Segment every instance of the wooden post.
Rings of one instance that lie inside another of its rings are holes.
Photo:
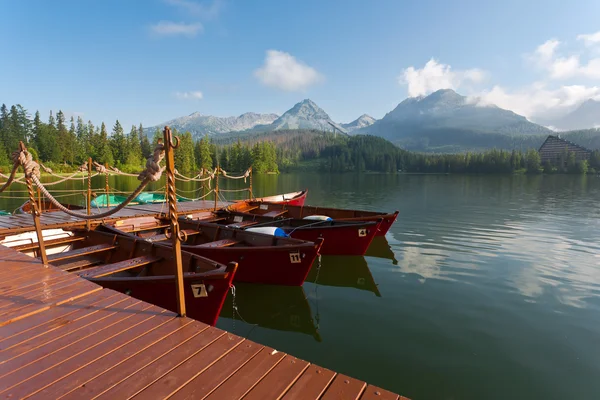
[[[38,206],[36,202],[34,193],[33,189],[33,185],[31,177],[27,176],[25,177],[28,190],[30,206],[32,215],[34,220],[34,225],[38,241],[39,251],[40,256],[42,261],[44,265],[48,265],[48,261],[46,253],[42,230],[41,228],[40,215]],[[19,146],[21,151],[27,151],[25,146],[21,140]]]
[[[86,206],[87,211],[87,215],[91,215],[91,179],[92,163],[92,159],[90,156],[88,159],[88,176],[87,197],[87,202]],[[91,220],[89,219],[87,220],[86,221],[86,229],[89,231],[91,228]]]
[[[249,171],[249,199],[251,200],[253,197],[253,189],[252,166],[250,166]]]
[[[168,217],[170,221],[172,247],[174,254],[174,259],[176,270],[176,282],[177,308],[179,316],[185,317],[186,311],[183,276],[181,248],[181,240],[178,222],[175,180],[174,152],[173,150],[179,146],[179,138],[176,138],[177,144],[173,144],[171,129],[166,125],[163,132],[164,138],[164,146],[166,165],[166,187],[168,207]]]
[[[39,187],[37,187],[37,192],[39,208],[40,208],[40,213],[43,213],[43,203],[41,197],[41,191]]]
[[[107,199],[107,208],[110,207],[110,201],[109,182],[109,178],[108,165],[109,164],[105,163],[105,188]]]
[[[202,187],[202,198],[203,202],[205,200],[206,192],[206,181],[202,181],[201,183]],[[200,175],[202,179],[204,178],[204,174],[205,170],[204,168],[201,169],[201,173]]]
[[[214,203],[214,209],[216,212],[217,206],[217,201],[219,189],[219,180],[220,166],[217,166],[215,180],[215,187],[214,192],[215,190]]]

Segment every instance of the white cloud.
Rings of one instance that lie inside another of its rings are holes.
[[[541,45],[531,54],[527,57],[536,67],[548,73],[548,78],[557,80],[561,80],[573,78],[596,79],[600,79],[600,58],[591,58],[586,62],[581,63],[581,54],[572,54],[559,56],[557,50],[559,47],[564,47],[562,43],[555,39],[551,39]],[[586,42],[586,44],[600,42],[600,32],[588,35],[579,35],[578,39]]]
[[[161,21],[151,27],[152,31],[156,34],[166,36],[176,36],[181,35],[191,37],[195,37],[198,33],[203,31],[203,27],[201,23],[191,23],[189,24],[181,22],[178,23],[170,21]]]
[[[188,91],[186,92],[175,92],[175,96],[179,99],[186,100],[199,100],[203,98],[203,93],[200,91]]]
[[[563,86],[555,88],[550,88],[544,83],[538,82],[517,90],[509,90],[499,86],[494,86],[491,90],[485,91],[479,95],[480,105],[485,105],[494,104],[502,108],[511,110],[518,114],[531,118],[538,116],[546,116],[551,113],[563,113],[573,108],[582,102],[591,98],[595,98],[600,96],[600,87],[595,86],[589,87],[582,85],[575,85]]]
[[[406,84],[408,87],[408,96],[413,97],[421,95],[425,95],[440,89],[457,89],[466,83],[480,83],[487,77],[487,72],[477,68],[465,70],[452,70],[450,65],[439,63],[433,58],[427,62],[423,68],[417,69],[411,66],[404,70],[398,80],[400,84]]]
[[[590,34],[581,34],[577,36],[577,40],[583,41],[586,46],[594,46],[600,44],[600,31]]]
[[[288,53],[276,50],[267,50],[264,64],[254,72],[256,78],[265,85],[287,91],[302,91],[313,85],[323,81],[324,77],[317,71],[313,68],[298,60],[295,57]]]
[[[221,10],[223,4],[222,0],[214,0],[211,2],[200,3],[198,2],[187,0],[165,0],[166,3],[175,7],[179,8],[187,14],[197,17],[207,19],[211,19],[216,18]]]

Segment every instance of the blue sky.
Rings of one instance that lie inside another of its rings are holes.
[[[246,111],[282,113],[304,98],[311,98],[337,121],[349,122],[365,112],[379,119],[407,96],[424,94],[448,86],[481,102],[497,104],[532,118],[565,111],[588,98],[600,98],[600,1],[402,1],[398,0],[344,1],[155,0],[135,1],[5,1],[0,2],[3,16],[0,26],[0,103],[21,104],[33,113],[38,108],[45,118],[50,108],[112,125],[117,118],[126,126],[141,122],[148,127],[195,111],[218,116],[238,115]]]

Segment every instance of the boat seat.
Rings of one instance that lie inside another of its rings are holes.
[[[102,263],[102,260],[92,256],[86,256],[82,258],[77,260],[72,260],[68,262],[60,264],[54,264],[54,266],[61,269],[65,271],[70,271],[79,269],[96,265]]]
[[[142,266],[156,262],[161,260],[161,257],[147,255],[130,259],[115,263],[102,265],[102,266],[94,267],[75,273],[84,278],[98,278]]]
[[[68,237],[44,241],[46,248],[53,246],[65,244],[69,244],[75,242],[85,240],[85,237],[68,236]],[[18,251],[21,252],[32,250],[37,250],[39,247],[38,241],[35,242],[21,245],[12,248]]]
[[[262,214],[262,216],[271,217],[278,217],[283,215],[287,213],[287,210],[283,210],[279,211],[276,210],[272,211]]]
[[[198,247],[210,248],[221,247],[228,247],[239,243],[241,242],[231,239],[223,239],[221,240],[215,241],[202,244],[195,246]]]
[[[163,241],[168,239],[166,234],[160,234],[142,238],[145,240],[151,242]],[[185,232],[186,235],[189,236],[195,235],[200,233],[199,231],[192,229],[183,229],[182,232]]]
[[[223,217],[215,217],[217,218],[203,219],[197,221],[209,223],[213,223],[225,220],[227,219]]]
[[[236,228],[243,228],[257,224],[259,223],[256,221],[252,221],[248,220],[250,221],[243,221],[226,225],[227,227]]]
[[[108,251],[112,250],[117,248],[117,246],[110,244],[103,243],[98,245],[90,246],[64,252],[53,254],[48,256],[48,261],[53,262],[86,255]]]

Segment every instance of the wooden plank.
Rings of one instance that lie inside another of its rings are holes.
[[[366,387],[366,383],[344,375],[338,374],[321,398],[321,400],[335,400],[339,399],[358,400],[361,396]]]
[[[115,263],[89,268],[77,273],[81,278],[97,278],[128,270],[156,262],[162,259],[161,257],[152,256],[143,256]]]
[[[285,214],[286,212],[287,214],[287,210],[283,210],[281,211],[273,210],[275,211],[271,211],[261,215],[265,217],[270,217],[275,218]]]
[[[131,379],[128,384],[120,386],[130,390],[134,393],[169,370],[168,363],[173,363],[178,356],[182,360],[194,353],[191,351],[201,345],[200,341],[206,345],[225,333],[212,328],[207,334],[202,334],[209,326],[193,321],[180,330],[169,336],[147,349],[130,358],[127,363],[122,363],[107,370],[93,380],[82,383],[75,390],[64,396],[64,400],[71,399],[94,398],[112,389],[121,383],[126,381],[133,376],[137,376],[137,379]],[[168,360],[162,357],[170,353]],[[154,362],[153,367],[143,370]],[[183,317],[182,321],[192,321]],[[112,393],[117,393],[119,389],[115,389]],[[137,384],[137,388],[131,387]]]
[[[328,387],[335,377],[336,373],[330,370],[315,365],[311,365],[306,369],[302,375],[286,393],[282,399],[287,400],[315,400],[319,399]]]
[[[148,399],[165,398],[177,391],[181,387],[208,368],[211,365],[223,357],[241,343],[243,339],[237,336],[226,334],[201,349],[190,358],[179,364],[174,368],[135,394],[135,399]],[[121,392],[115,392],[122,396]]]
[[[93,256],[87,256],[76,261],[72,261],[62,264],[54,264],[55,267],[59,268],[64,271],[70,271],[87,267],[93,266],[102,262],[103,261]]]
[[[81,256],[86,255],[94,254],[99,252],[103,252],[115,249],[118,247],[107,243],[97,245],[91,246],[54,254],[48,256],[48,261],[51,263],[55,261],[58,261]]]
[[[126,328],[121,330],[115,335],[106,339],[102,338],[96,343],[92,343],[85,350],[70,357],[57,365],[27,379],[22,381],[4,394],[13,398],[20,398],[27,397],[37,392],[50,385],[59,378],[74,372],[101,357],[108,352],[113,351],[134,340],[138,337],[159,327],[170,320],[176,318],[176,314],[154,306],[155,315],[149,314],[147,309],[145,313],[139,315],[139,320],[132,318]]]
[[[67,291],[72,290],[68,287],[75,285],[81,285],[83,282],[76,277],[67,275],[57,280],[53,280],[46,285],[45,282],[37,283],[32,286],[28,286],[21,290],[17,290],[10,293],[5,300],[0,301],[0,315],[4,315],[4,313],[17,311],[19,309],[34,304],[44,303],[44,300],[51,300],[51,296],[57,296]]]
[[[97,292],[92,295],[86,296],[75,302],[70,302],[62,306],[53,307],[47,311],[11,324],[0,327],[0,352],[10,348],[20,343],[35,339],[63,326],[70,324],[78,319],[87,317],[99,310],[105,307],[113,305],[117,302],[125,300],[122,296],[117,297],[117,293],[107,290],[103,290]]]
[[[203,372],[182,386],[170,399],[180,399],[203,398],[214,390],[260,352],[264,346],[248,341],[246,341],[235,348]]]
[[[254,357],[232,375],[205,399],[208,400],[235,400],[240,399],[249,391],[273,368],[282,360],[285,354],[281,352],[276,352],[271,348],[265,347]],[[193,386],[188,384],[184,389]]]
[[[400,398],[398,395],[383,389],[370,385],[368,385],[363,394],[360,398],[360,400],[397,400]]]
[[[41,391],[33,395],[30,399],[57,399],[71,392],[104,373],[104,372],[121,364],[131,362],[131,358],[152,346],[156,345],[166,338],[181,330],[193,321],[186,318],[174,318],[161,326],[133,340],[120,348],[113,348],[106,354],[82,368],[72,372],[67,376],[59,376],[56,381]]]
[[[6,300],[0,300],[0,308],[4,308],[5,305],[11,305],[15,304],[14,299],[18,297],[26,298],[29,293],[35,293],[46,289],[51,286],[72,281],[79,281],[71,276],[73,275],[56,273],[53,271],[42,279],[41,281],[39,275],[30,274],[16,281],[12,281],[7,285],[3,287],[2,295]],[[13,299],[9,299],[10,296]]]
[[[259,222],[255,221],[247,220],[249,221],[244,221],[230,224],[226,225],[227,227],[238,228],[243,228],[254,225],[259,224],[257,223]]]
[[[19,384],[24,381],[36,376],[50,368],[67,360],[94,346],[122,333],[125,329],[129,329],[139,324],[161,312],[157,307],[142,302],[137,305],[133,306],[130,313],[123,312],[117,313],[118,320],[114,321],[108,326],[102,327],[96,326],[94,332],[73,342],[60,347],[52,346],[51,353],[37,351],[33,351],[0,366],[0,374],[4,374],[0,379],[0,394],[5,395],[7,390]],[[31,358],[33,352],[37,357]],[[6,374],[6,370],[11,371]]]
[[[132,298],[123,298],[117,303],[81,318],[79,318],[69,324],[63,324],[57,329],[48,332],[32,340],[25,340],[14,346],[0,353],[0,376],[4,376],[1,372],[4,367],[4,364],[12,360],[11,365],[26,365],[30,362],[36,360],[38,356],[50,354],[51,352],[73,343],[78,339],[82,339],[94,333],[103,326],[107,327],[112,323],[119,322],[122,315],[118,312],[140,304],[140,301]]]
[[[71,286],[68,291],[65,291],[55,295],[47,303],[39,302],[15,311],[6,313],[0,316],[0,326],[25,318],[48,309],[53,306],[59,305],[69,301],[71,301],[103,289],[99,286],[94,284],[81,284]]]
[[[309,366],[308,362],[296,358],[292,356],[286,355],[283,360],[276,365],[257,385],[252,388],[244,398],[249,400],[269,398],[278,399],[287,391]]]

